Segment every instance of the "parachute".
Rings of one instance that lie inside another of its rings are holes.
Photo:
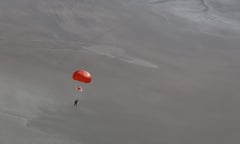
[[[92,81],[92,77],[90,73],[87,71],[82,69],[80,70],[76,70],[72,75],[72,79],[75,81],[79,82],[86,83],[86,84],[91,82]],[[84,89],[80,86],[77,86],[75,89],[80,92],[84,91],[82,90]]]
[[[75,90],[82,92],[83,90],[81,86],[79,86],[75,88],[77,89]]]
[[[90,83],[92,81],[92,77],[90,73],[85,70],[78,70],[74,72],[72,76],[73,80],[74,80],[85,83]]]

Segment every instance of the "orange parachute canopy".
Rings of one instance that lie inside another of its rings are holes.
[[[74,72],[72,76],[73,80],[74,80],[85,83],[90,83],[92,81],[92,77],[90,73],[88,71],[84,70],[78,70]]]

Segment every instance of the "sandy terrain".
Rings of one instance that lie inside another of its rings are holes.
[[[235,0],[118,0],[14,0],[0,0],[0,144],[7,144],[236,144],[240,143],[240,117],[239,113],[240,103],[240,48],[240,2]],[[86,69],[92,73],[93,79],[92,84],[82,84],[84,91],[79,97],[75,90],[76,82],[72,81],[71,76],[74,71],[81,68]],[[81,102],[77,108],[73,108],[73,102],[78,96]]]

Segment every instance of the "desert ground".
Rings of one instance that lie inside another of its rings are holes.
[[[235,0],[0,0],[0,144],[7,144],[236,144],[240,143],[240,113],[240,18],[240,0]],[[93,80],[90,84],[79,83],[72,80],[72,73],[78,69],[85,69],[91,73]],[[81,85],[85,91],[79,94],[75,89],[76,85]],[[78,98],[80,100],[77,108],[73,106],[73,101]]]

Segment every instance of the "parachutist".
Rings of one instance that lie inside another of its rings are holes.
[[[79,99],[77,99],[74,101],[74,105],[76,108],[79,101]]]
[[[91,82],[92,81],[92,77],[91,74],[87,71],[82,69],[81,70],[77,70],[72,74],[72,78],[74,81],[83,82],[81,83],[86,83],[86,84]],[[80,99],[76,99],[74,102],[73,106],[76,107],[77,107],[79,100]],[[83,90],[81,86],[77,86],[79,87],[76,87],[76,90],[80,92],[84,91]]]

